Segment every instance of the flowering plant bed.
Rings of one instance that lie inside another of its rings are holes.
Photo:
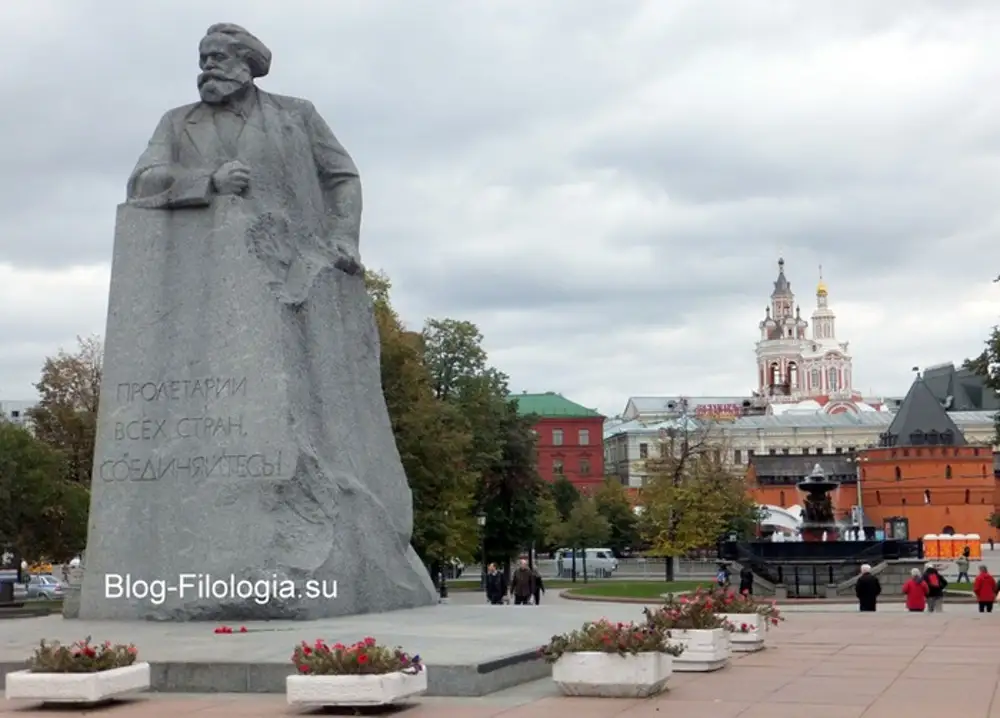
[[[716,670],[725,666],[731,657],[730,626],[724,618],[716,612],[719,608],[718,602],[712,593],[700,589],[691,595],[669,596],[661,607],[654,610],[644,609],[647,624],[664,635],[668,644],[681,646],[683,650],[674,663],[674,670],[699,672]]]
[[[581,629],[552,637],[549,643],[540,649],[540,654],[553,665],[553,678],[561,692],[566,695],[604,697],[646,697],[660,692],[664,689],[673,669],[673,658],[683,653],[683,646],[666,643],[663,632],[648,625],[629,623],[614,623],[603,619],[599,621],[585,624]]]
[[[769,626],[779,624],[784,618],[774,601],[765,602],[754,599],[752,595],[720,590],[715,593],[714,599],[723,611],[720,615],[724,618],[731,633],[732,651],[737,652],[753,652],[764,648],[766,635]]]
[[[286,678],[286,697],[289,705],[304,706],[340,706],[353,707],[387,705],[427,692],[427,674],[419,656],[406,653],[402,649],[379,645],[374,638],[369,637],[355,644],[328,643],[319,638],[312,644],[303,642],[294,649],[292,660],[298,674]]]
[[[756,599],[750,594],[738,593],[731,591],[721,590],[714,593],[713,599],[723,613],[734,614],[751,614],[755,613],[762,617],[765,630],[769,626],[776,626],[785,619],[774,600],[764,601]]]
[[[96,703],[131,693],[146,690],[150,687],[150,668],[148,663],[137,661],[137,651],[134,645],[104,643],[92,645],[90,637],[68,646],[42,641],[28,662],[28,669],[11,673],[6,676],[6,699],[36,700],[45,703]]]

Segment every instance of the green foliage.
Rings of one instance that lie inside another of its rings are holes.
[[[0,422],[0,537],[13,542],[28,561],[44,558],[53,561],[69,560],[83,549],[86,542],[87,520],[89,509],[89,488],[74,479],[67,479],[67,462],[64,454],[37,439],[28,431],[12,423]]]
[[[604,618],[596,622],[587,623],[580,629],[563,634],[553,636],[548,644],[539,649],[541,655],[548,663],[554,663],[566,653],[597,652],[622,655],[632,655],[640,653],[663,653],[673,656],[678,656],[684,651],[680,644],[668,644],[664,633],[653,626],[631,623],[613,623]]]
[[[570,548],[583,548],[604,546],[607,542],[611,532],[611,528],[605,518],[599,513],[596,502],[593,498],[586,497],[581,499],[571,511],[567,519],[558,529],[556,533],[559,542],[562,546]]]
[[[562,521],[567,521],[573,509],[581,500],[581,496],[579,491],[565,475],[558,475],[554,480],[551,486],[551,492],[556,509]]]
[[[598,513],[607,521],[610,530],[606,545],[614,551],[620,554],[624,549],[635,546],[639,542],[638,519],[626,489],[616,477],[608,477],[594,496]]]
[[[378,644],[374,638],[369,637],[350,646],[339,643],[330,644],[319,638],[312,645],[304,641],[295,647],[292,657],[292,662],[298,673],[305,675],[382,675],[390,673],[418,673],[424,669],[423,665],[418,655],[411,656],[398,647],[392,648]]]
[[[994,325],[984,343],[985,347],[981,354],[975,357],[968,359],[963,363],[963,367],[982,377],[987,387],[995,392],[1000,392],[1000,326]],[[1000,411],[994,419],[996,431],[995,443],[1000,443]],[[1000,282],[1000,277],[996,277],[993,282]]]
[[[46,359],[39,382],[34,385],[41,396],[38,405],[28,411],[36,437],[64,454],[67,465],[67,477],[89,489],[93,464],[98,406],[102,374],[103,348],[100,338],[78,338],[79,347],[76,353],[71,354],[61,350],[57,355]]]
[[[382,384],[398,450],[413,494],[414,510],[413,546],[425,562],[447,561],[454,556],[470,560],[478,543],[478,529],[473,516],[477,475],[469,468],[466,458],[473,443],[468,424],[456,407],[435,399],[430,377],[423,363],[423,349],[419,334],[407,332],[389,302],[390,282],[384,275],[367,273],[366,283],[373,302],[381,343],[381,366]]]
[[[639,527],[651,547],[650,554],[669,557],[681,556],[692,550],[712,545],[733,526],[740,526],[757,510],[746,490],[743,478],[731,472],[721,461],[720,452],[709,450],[700,442],[686,443],[679,453],[673,453],[664,445],[659,458],[646,460],[647,482],[640,495],[641,512]]]
[[[137,651],[135,645],[115,644],[107,641],[102,644],[91,644],[91,639],[88,637],[69,646],[62,645],[58,642],[48,643],[43,639],[28,662],[28,669],[34,673],[94,673],[133,665],[137,659]]]
[[[986,520],[990,527],[996,529],[1000,529],[1000,512],[993,511],[990,515]]]
[[[427,321],[421,336],[424,363],[431,378],[432,391],[437,399],[456,408],[465,420],[472,438],[465,456],[468,467],[478,478],[478,505],[488,517],[485,534],[488,557],[492,560],[508,560],[540,535],[539,504],[544,494],[541,480],[537,472],[533,418],[518,416],[516,403],[508,399],[507,376],[488,365],[488,355],[482,346],[483,336],[472,322],[447,319],[432,319]]]
[[[536,543],[536,548],[540,550],[553,550],[559,547],[559,530],[563,521],[557,510],[552,494],[552,486],[541,482],[540,491],[536,507],[536,533],[534,539]]]

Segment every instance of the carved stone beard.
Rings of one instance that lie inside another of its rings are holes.
[[[251,86],[252,80],[248,72],[246,77],[230,78],[215,77],[202,75],[199,79],[198,86],[201,100],[209,104],[223,104],[242,93]]]

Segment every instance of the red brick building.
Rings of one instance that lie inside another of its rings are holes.
[[[604,481],[603,450],[603,428],[605,417],[598,412],[575,403],[554,392],[539,394],[522,393],[513,397],[518,402],[518,410],[521,415],[537,415],[539,419],[534,428],[537,435],[538,471],[545,481],[553,482],[557,476],[564,476],[580,489],[596,488]]]

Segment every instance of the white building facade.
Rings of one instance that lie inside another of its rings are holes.
[[[31,422],[28,414],[30,409],[37,405],[37,401],[25,400],[0,400],[0,420],[14,423],[29,429],[31,428]]]

